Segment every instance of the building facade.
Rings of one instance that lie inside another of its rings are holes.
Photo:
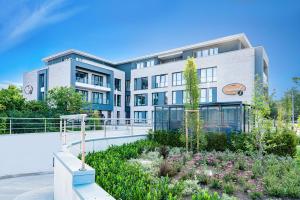
[[[267,87],[269,71],[269,60],[263,47],[253,47],[244,34],[237,34],[192,45],[118,62],[113,62],[76,50],[70,50],[53,55],[43,59],[45,67],[24,74],[24,97],[29,100],[43,100],[50,89],[60,86],[74,86],[78,92],[82,93],[85,100],[91,103],[92,109],[101,111],[107,117],[120,118],[153,119],[154,107],[166,105],[183,105],[185,98],[185,81],[182,75],[187,57],[194,57],[197,65],[200,88],[200,104],[235,102],[250,103],[254,90],[255,76],[259,78]]]

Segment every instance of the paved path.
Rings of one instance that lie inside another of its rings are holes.
[[[35,175],[19,177],[14,178],[0,179],[0,200],[53,200],[53,174],[44,174],[40,175]]]

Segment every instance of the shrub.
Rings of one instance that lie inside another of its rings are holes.
[[[221,189],[222,187],[222,182],[219,180],[214,178],[212,179],[211,179],[209,187],[213,189]]]
[[[210,151],[214,150],[219,151],[224,151],[227,147],[227,139],[226,134],[222,133],[206,133],[207,143],[206,150]]]
[[[148,137],[149,139],[159,143],[159,144],[164,145],[175,147],[185,147],[185,143],[183,138],[181,138],[185,136],[179,132],[173,131],[157,130],[159,131],[149,132]]]
[[[229,194],[229,195],[234,193],[235,191],[235,185],[231,182],[227,182],[229,183],[225,183],[223,186],[223,189],[224,193]]]
[[[220,196],[215,192],[216,193],[211,194],[207,191],[205,190],[203,190],[193,195],[192,196],[192,200],[221,200]]]
[[[172,177],[176,175],[178,171],[177,168],[176,168],[172,165],[173,164],[165,160],[160,164],[159,171],[159,176],[161,176],[166,177],[164,176]]]
[[[298,140],[297,136],[294,131],[288,130],[286,130],[281,133],[275,134],[273,138],[272,138],[266,142],[267,146],[268,146],[267,151],[270,155],[272,153],[281,156],[290,156],[292,157],[296,155],[297,150],[297,146]]]
[[[237,134],[239,133],[234,133],[230,135],[230,142],[229,146],[230,150],[237,152],[238,151],[252,152],[255,151],[255,139],[253,138],[253,134],[249,133],[243,133]]]
[[[263,198],[263,193],[258,191],[253,191],[255,192],[251,192],[249,195],[252,200],[258,200]]]
[[[300,170],[297,165],[296,161],[290,158],[284,158],[280,157],[280,158],[274,156],[270,156],[265,159],[265,167],[264,165],[265,173],[263,178],[265,190],[268,194],[272,196],[281,197],[285,197],[300,198]]]
[[[199,182],[200,183],[204,185],[207,185],[209,182],[210,178],[207,174],[203,173],[202,173],[198,175],[197,178]]]
[[[168,147],[164,145],[165,146],[161,146],[159,149],[159,151],[160,155],[164,158],[162,159],[166,159],[168,157],[169,153],[169,148]]]

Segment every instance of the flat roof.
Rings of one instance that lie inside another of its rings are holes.
[[[237,34],[219,38],[198,43],[181,47],[155,53],[128,59],[115,62],[107,60],[97,56],[88,53],[73,49],[71,49],[51,55],[42,59],[42,61],[47,62],[56,58],[71,54],[75,54],[87,57],[103,62],[113,65],[117,65],[131,62],[149,58],[154,57],[163,57],[167,55],[171,55],[180,52],[184,51],[213,45],[217,44],[236,40],[240,40],[245,47],[247,48],[251,48],[252,46],[247,37],[244,33],[239,33],[241,34]]]

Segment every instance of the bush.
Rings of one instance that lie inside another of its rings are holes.
[[[278,158],[274,156],[270,156],[265,159],[264,167],[265,171],[263,178],[264,186],[267,193],[272,196],[281,197],[285,197],[300,198],[300,170],[297,165],[296,161],[291,158],[284,158],[282,157]]]
[[[227,138],[226,134],[222,133],[206,133],[207,143],[206,150],[210,151],[214,150],[219,151],[225,151],[227,147]]]
[[[184,138],[183,140],[184,135],[178,132],[174,131],[173,131],[157,130],[159,131],[149,132],[148,137],[149,139],[159,143],[159,144],[164,145],[175,147],[185,147],[185,143]]]
[[[238,151],[242,151],[251,152],[255,151],[255,140],[253,136],[253,134],[249,133],[234,133],[230,135],[230,142],[229,146],[230,150],[237,152]]]
[[[223,189],[224,193],[229,194],[229,195],[234,193],[235,191],[235,185],[231,182],[227,182],[229,183],[225,183],[223,186]]]
[[[96,183],[109,193],[116,199],[130,200],[151,199],[177,199],[181,196],[182,186],[178,183],[170,187],[170,180],[168,177],[154,178],[149,174],[144,172],[141,168],[139,164],[127,162],[128,159],[135,158],[139,156],[145,151],[153,150],[158,147],[158,144],[152,141],[143,140],[137,142],[120,146],[111,146],[107,151],[86,154],[86,163],[95,168],[96,174]]]
[[[254,191],[255,192],[251,192],[249,195],[252,200],[256,200],[264,198],[263,197],[263,193],[262,192]]]
[[[220,196],[215,192],[216,193],[210,194],[208,191],[204,190],[202,191],[201,191],[193,195],[192,196],[192,200],[221,200]]]
[[[296,155],[297,150],[297,146],[298,140],[297,136],[294,131],[288,130],[286,130],[281,133],[275,134],[270,140],[266,141],[266,143],[268,147],[267,149],[267,153],[271,154],[272,153],[281,156],[290,156],[292,157]]]

